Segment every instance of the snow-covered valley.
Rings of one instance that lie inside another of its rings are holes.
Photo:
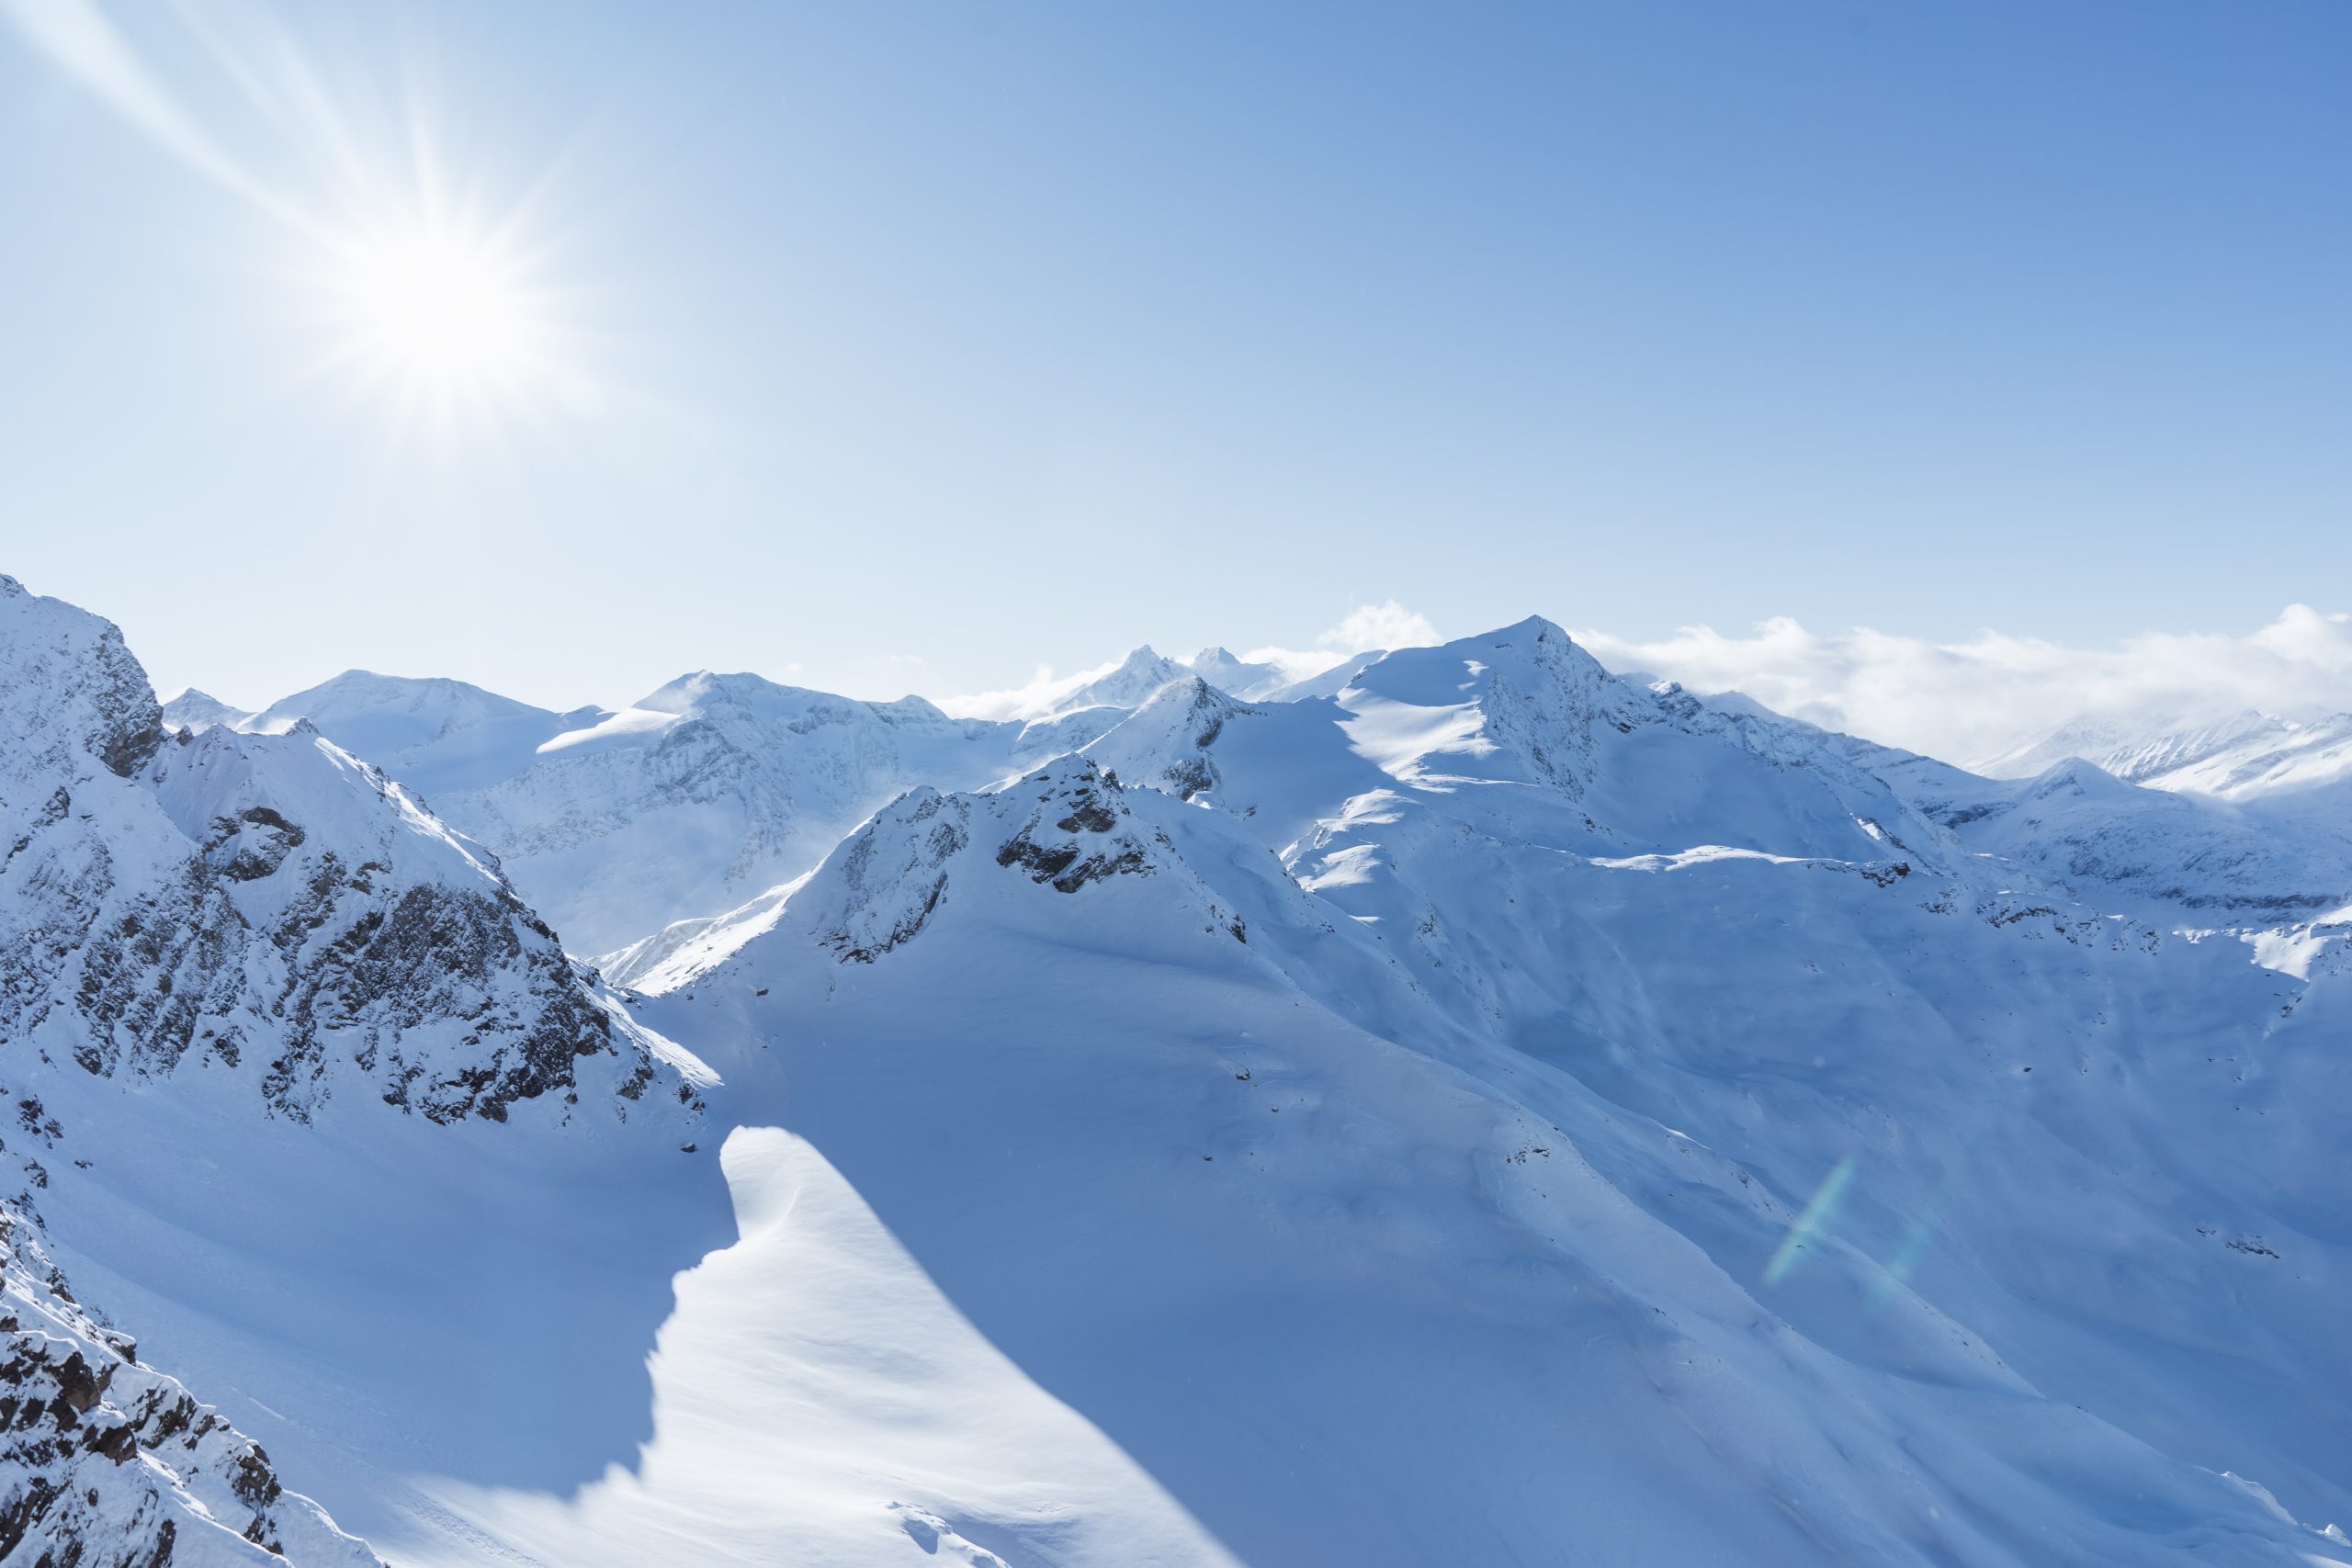
[[[698,672],[624,706],[550,713],[461,683],[351,673],[252,715],[191,693],[162,707],[111,626],[0,579],[0,1081],[7,1089],[9,1382],[0,1546],[96,1562],[634,1564],[2352,1563],[2352,1369],[2341,1326],[2352,1281],[2352,843],[2324,748],[2248,725],[2138,784],[2067,755],[1995,779],[1715,698],[1617,679],[1548,621],[1351,660],[1303,683],[1213,649],[1182,663],[1148,651],[1019,710],[965,716]]]

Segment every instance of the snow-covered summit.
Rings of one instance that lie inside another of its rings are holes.
[[[676,1074],[575,975],[550,929],[517,898],[488,854],[453,834],[402,789],[300,721],[275,737],[166,730],[143,672],[110,623],[0,579],[0,695],[12,740],[0,769],[0,829],[12,843],[0,865],[0,1018],[7,1034],[96,1075],[148,1077],[198,1066],[243,1084],[255,1110],[306,1120],[340,1088],[444,1119],[503,1118],[526,1101],[569,1095],[616,1108]]]
[[[194,687],[188,687],[161,704],[163,720],[167,728],[200,730],[215,727],[240,728],[255,716],[252,711],[236,708]]]
[[[521,768],[481,788],[446,794],[434,804],[469,834],[496,847],[508,872],[581,953],[610,953],[674,921],[717,915],[813,866],[841,836],[888,797],[921,781],[967,787],[1002,777],[1027,757],[1061,749],[1048,733],[1032,742],[1020,724],[953,719],[919,696],[879,704],[774,683],[754,675],[697,671],[673,682],[624,708],[546,739]]]
[[[1114,668],[1056,696],[1043,716],[1094,707],[1134,708],[1160,688],[1188,673],[1186,667],[1144,645],[1133,649]]]
[[[1237,657],[1220,645],[1204,648],[1184,663],[1185,670],[1216,688],[1246,701],[1271,695],[1295,682],[1295,672],[1281,663],[1250,661]]]
[[[510,774],[548,740],[594,716],[594,710],[560,716],[454,679],[397,677],[356,669],[279,700],[233,727],[256,733],[279,733],[305,719],[346,750],[401,778],[426,800],[483,785]]]

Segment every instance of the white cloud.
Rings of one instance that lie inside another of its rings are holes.
[[[1275,646],[1267,646],[1249,649],[1236,656],[1244,663],[1270,665],[1280,671],[1285,681],[1295,682],[1304,680],[1331,668],[1346,656],[1329,649],[1300,650]]]
[[[1434,645],[1444,640],[1430,619],[1392,599],[1381,604],[1361,605],[1317,637],[1313,649],[1294,649],[1275,645],[1254,648],[1238,656],[1244,662],[1273,665],[1291,682],[1302,681],[1329,669],[1352,654]]]
[[[1317,645],[1343,655],[1377,649],[1385,650],[1431,646],[1442,640],[1431,621],[1391,599],[1382,604],[1361,605],[1316,638]]]
[[[1577,638],[1613,670],[1651,671],[1704,694],[1736,690],[1776,710],[1819,725],[1963,763],[1979,761],[2030,741],[2080,715],[2143,716],[2156,723],[2197,722],[2251,708],[2292,717],[2352,709],[2352,618],[2296,604],[2249,635],[2145,633],[2109,649],[2080,649],[1988,631],[1960,643],[1936,643],[1860,628],[1843,634],[1817,635],[1788,617],[1766,621],[1746,637],[1727,637],[1705,626],[1688,627],[1659,642],[1634,642],[1596,631],[1577,631]]]
[[[1049,665],[1038,664],[1031,681],[1022,686],[935,699],[937,705],[952,716],[993,720],[1033,717],[1055,711],[1061,699],[1092,681],[1107,675],[1119,667],[1117,660],[1065,676],[1056,676]]]

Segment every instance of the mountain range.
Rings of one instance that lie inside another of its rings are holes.
[[[1983,762],[1978,771],[1997,777],[2027,776],[2062,761],[2080,758],[2123,780],[2156,788],[2243,801],[2323,790],[2352,782],[2352,714],[2338,714],[2301,721],[2245,709],[2210,722],[2181,724],[2164,716],[2105,715],[2073,719],[2043,738]]]
[[[2321,739],[2259,722],[2169,750],[2119,733],[2142,782],[2064,753],[1991,776],[1606,670],[1549,621],[1350,660],[1304,682],[1212,649],[1182,664],[1150,652],[987,717],[697,672],[625,707],[551,714],[462,683],[350,673],[249,715],[188,693],[162,706],[112,626],[0,579],[0,1055],[20,1191],[4,1208],[13,1359],[0,1383],[0,1547],[93,1562],[649,1563],[2352,1563],[2352,1376],[2339,1325],[2351,1272],[2351,855]]]

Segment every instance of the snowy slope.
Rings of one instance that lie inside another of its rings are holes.
[[[0,1377],[0,1556],[67,1563],[90,1556],[120,1562],[258,1566],[274,1561],[375,1568],[379,1561],[364,1543],[341,1532],[310,1499],[286,1490],[263,1450],[172,1378],[141,1362],[132,1338],[107,1326],[74,1293],[45,1249],[27,1197],[0,1204],[0,1282],[6,1293],[0,1332],[6,1336],[6,1364]]]
[[[166,730],[143,671],[107,622],[0,581],[0,1091],[18,1114],[2,1146],[25,1181],[2,1215],[14,1352],[0,1383],[11,1429],[0,1463],[6,1548],[37,1543],[55,1561],[367,1562],[370,1554],[281,1485],[267,1457],[234,1425],[138,1357],[133,1341],[66,1288],[68,1274],[141,1321],[138,1292],[91,1258],[120,1248],[161,1260],[169,1249],[136,1240],[159,1211],[210,1212],[257,1137],[288,1137],[318,1169],[257,1194],[274,1210],[294,1190],[331,1191],[345,1146],[324,1130],[347,1117],[444,1134],[455,1123],[517,1123],[557,1137],[576,1119],[674,1148],[697,1122],[708,1070],[626,1018],[615,998],[593,987],[489,863],[392,784],[302,725],[279,737]],[[215,1257],[175,1271],[183,1288],[202,1290],[220,1267]],[[90,1217],[102,1191],[142,1217]],[[283,1267],[254,1276],[287,1291]]]
[[[2183,726],[2158,716],[2076,719],[2036,742],[1981,763],[1976,771],[1995,778],[2030,777],[2069,759],[2084,759],[2120,778],[2162,789],[2241,801],[2325,789],[2352,781],[2352,714],[2297,720],[2246,710],[2209,723]]]
[[[1943,763],[1840,738],[1841,749],[1877,772],[1928,816],[1952,829],[1970,847],[2034,869],[2072,894],[2111,912],[2129,912],[2164,924],[2265,928],[2311,923],[2352,904],[2352,823],[2294,800],[2224,801],[2127,783],[2080,759],[2061,761],[2030,780],[1985,779]]]
[[[375,689],[313,730],[164,738],[138,670],[102,622],[19,595],[8,663],[6,912],[43,1021],[10,1017],[0,1072],[39,1075],[43,1245],[334,1516],[400,1563],[1420,1564],[1434,1562],[2352,1563],[2352,1421],[2338,1319],[2352,1276],[2343,1128],[2352,1122],[2346,914],[2319,908],[2343,863],[2318,820],[2131,786],[2077,764],[2001,782],[1606,672],[1549,622],[1356,660],[1288,689],[1148,660],[1074,708],[987,722],[704,673],[499,755],[506,773],[422,802],[353,758],[325,724],[391,723],[410,691]],[[625,996],[587,984],[503,876],[636,936]],[[479,760],[507,712],[447,682],[376,743]],[[534,1093],[535,1038],[604,1043]],[[151,912],[198,939],[150,959]],[[409,904],[468,910],[390,937]]]
[[[1204,649],[1183,663],[1183,671],[1218,689],[1246,700],[1270,695],[1291,684],[1294,678],[1282,665],[1241,660],[1219,645]]]
[[[2251,737],[2236,745],[2151,773],[2145,781],[2156,787],[2203,794],[2232,800],[2248,800],[2331,790],[2340,807],[2352,782],[2352,715],[2337,715],[2307,723],[2295,724]]]
[[[2080,903],[2020,866],[1991,863],[1818,738],[1610,681],[1554,627],[1534,622],[1379,662],[1323,703],[1238,704],[1198,686],[1166,692],[1087,753],[981,796],[915,793],[878,817],[730,949],[710,948],[648,980],[668,993],[650,1015],[722,1061],[739,1106],[759,1104],[821,1150],[990,1339],[1118,1441],[1244,1561],[2329,1562],[2329,1543],[2222,1470],[2266,1481],[2303,1517],[2345,1515],[2346,1392],[2331,1305],[2346,1283],[2339,1134],[2346,1104],[2341,989],[2259,967],[2241,943],[2195,943]]]

